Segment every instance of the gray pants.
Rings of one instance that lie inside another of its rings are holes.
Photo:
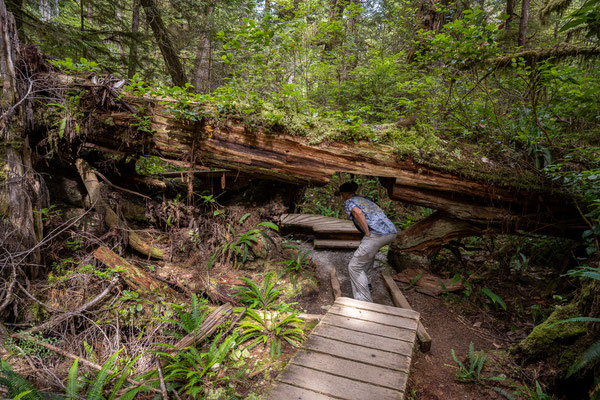
[[[368,302],[372,302],[370,291],[368,285],[369,283],[367,273],[373,265],[376,256],[380,248],[394,241],[397,235],[397,233],[383,236],[364,236],[359,246],[349,263],[348,268],[352,289],[354,299]]]

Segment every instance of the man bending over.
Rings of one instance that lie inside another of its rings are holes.
[[[344,205],[346,213],[351,217],[358,230],[364,235],[348,266],[354,299],[370,302],[372,301],[367,273],[373,265],[376,256],[380,248],[394,241],[397,234],[397,229],[380,207],[367,197],[356,195],[358,184],[351,181],[342,184],[337,192],[345,202]]]

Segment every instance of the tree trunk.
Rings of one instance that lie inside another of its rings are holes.
[[[140,0],[132,0],[132,18],[131,31],[132,35],[130,43],[130,47],[128,65],[128,70],[127,74],[128,78],[132,78],[136,72],[138,61],[138,44],[137,35],[139,32],[140,3]]]
[[[141,4],[145,11],[146,19],[152,30],[156,41],[161,51],[167,69],[172,79],[174,85],[183,87],[187,81],[186,75],[180,60],[170,38],[154,0],[140,0]]]
[[[514,0],[507,0],[505,12],[508,16],[505,22],[505,29],[508,31],[512,22],[514,11]]]
[[[199,42],[193,69],[192,85],[193,84],[197,93],[206,93],[210,92],[211,85],[212,65],[212,41],[210,37],[212,29],[212,15],[214,8],[215,0],[211,0],[207,6],[203,17],[202,30],[199,35]]]
[[[5,217],[6,225],[2,227],[3,233],[13,251],[23,251],[23,259],[27,259],[34,263],[39,263],[41,258],[40,251],[34,247],[41,239],[42,233],[41,217],[39,213],[34,214],[33,209],[40,209],[40,182],[32,169],[31,151],[25,129],[25,115],[24,108],[27,103],[27,97],[31,87],[23,88],[21,84],[16,78],[15,68],[19,46],[15,21],[13,15],[8,13],[3,0],[0,0],[0,81],[2,85],[2,92],[0,98],[0,133],[1,137],[0,148],[6,167],[7,172],[4,184],[0,185],[0,212]]]
[[[522,6],[520,22],[518,36],[518,45],[523,47],[526,46],[527,40],[527,29],[529,18],[529,8],[530,0],[522,0]]]

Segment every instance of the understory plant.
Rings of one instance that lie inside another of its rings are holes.
[[[485,380],[498,381],[506,378],[502,375],[491,377],[483,377],[482,372],[487,359],[485,352],[475,352],[473,343],[470,343],[469,348],[467,362],[462,362],[457,356],[453,348],[451,351],[452,357],[456,365],[449,365],[454,368],[457,369],[456,378],[459,382],[469,382],[480,383]]]
[[[228,233],[226,236],[226,241],[215,250],[209,259],[207,266],[212,268],[217,258],[222,257],[227,260],[232,259],[234,263],[233,267],[237,269],[238,263],[244,263],[252,258],[252,248],[260,242],[265,244],[272,239],[260,227],[271,229],[275,231],[279,231],[278,226],[271,222],[266,221],[258,223],[257,227],[244,232],[237,232],[232,225],[228,225]],[[250,214],[248,213],[241,217],[237,224],[243,224]]]
[[[252,341],[246,347],[251,348],[261,343],[270,349],[270,353],[271,357],[280,357],[282,342],[284,340],[295,347],[303,340],[303,332],[298,326],[304,321],[298,315],[297,311],[291,311],[279,308],[275,310],[263,310],[257,311],[249,309],[246,314],[250,318],[240,322],[238,325],[242,330],[240,342]]]
[[[183,392],[196,398],[206,393],[211,385],[207,385],[207,382],[215,382],[222,379],[220,372],[225,369],[223,362],[225,358],[229,353],[237,344],[237,334],[233,334],[221,340],[224,333],[219,333],[212,341],[209,345],[199,349],[195,347],[188,347],[182,351],[178,352],[174,355],[166,352],[160,352],[161,355],[168,359],[168,365],[164,368],[165,372],[164,378],[165,382],[171,382],[180,387],[179,391]]]
[[[247,347],[251,348],[261,343],[266,347],[270,348],[270,357],[280,357],[282,340],[294,346],[303,340],[303,332],[299,327],[303,320],[298,317],[298,312],[292,309],[291,304],[276,302],[282,292],[275,287],[275,273],[270,273],[265,276],[261,287],[247,278],[241,278],[248,286],[235,286],[236,296],[241,302],[249,307],[246,319],[237,324],[242,329],[240,343],[251,341]]]

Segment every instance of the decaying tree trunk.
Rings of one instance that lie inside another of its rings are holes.
[[[27,111],[28,97],[31,91],[32,83],[17,79],[17,54],[19,45],[15,21],[12,14],[8,13],[4,1],[0,0],[0,84],[2,85],[0,97],[0,165],[4,171],[1,175],[4,181],[0,190],[0,214],[6,216],[7,225],[3,229],[10,239],[15,251],[30,251],[28,259],[33,263],[38,264],[41,258],[39,250],[34,247],[42,237],[41,215],[32,211],[41,209],[41,184],[32,167],[32,157],[27,134],[27,119],[29,115]]]
[[[127,229],[126,225],[103,199],[100,190],[100,185],[94,172],[89,165],[82,159],[76,160],[76,166],[87,190],[90,198],[91,204],[96,208],[104,211],[106,224],[111,228],[122,228],[127,230],[128,240],[129,245],[137,251],[149,257],[160,259],[164,259],[164,252],[150,245],[135,232]]]

